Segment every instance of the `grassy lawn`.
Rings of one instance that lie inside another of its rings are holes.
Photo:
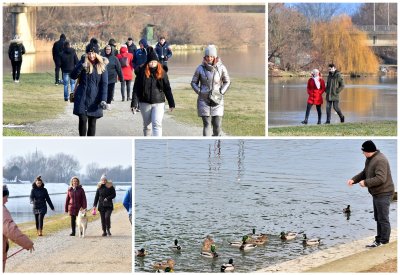
[[[317,125],[297,126],[269,128],[268,132],[270,136],[397,136],[397,125],[396,121],[379,121],[375,122],[355,123],[332,124],[328,125],[320,124],[322,125]]]
[[[53,79],[49,74],[43,73],[36,73],[32,74],[22,74],[19,85],[13,82],[9,74],[3,74],[3,125],[12,124],[21,125],[55,117],[58,114],[64,111],[65,104],[67,104],[63,99],[63,85],[54,86]],[[10,134],[13,132],[7,131],[3,134]],[[18,130],[13,130],[18,136]]]
[[[232,136],[265,136],[265,80],[256,78],[233,78],[231,85],[224,99],[225,103],[224,117],[222,123],[222,128],[225,133]],[[171,115],[178,121],[192,125],[202,127],[202,121],[197,115],[197,96],[191,88],[189,83],[186,85],[180,85],[173,90],[175,102],[177,107]],[[173,81],[173,77],[170,79]]]
[[[43,135],[38,134],[34,134],[26,131],[17,129],[3,128],[3,136],[45,136],[42,134]]]
[[[71,223],[70,216],[65,213],[63,214],[59,214],[48,217],[45,217],[44,223],[43,234],[44,236],[53,234],[65,229],[71,228]],[[35,221],[27,222],[18,224],[19,229],[26,235],[31,239],[34,240],[38,238],[36,229],[35,225]],[[88,212],[88,218],[89,222],[96,221],[94,220],[100,219],[100,214],[98,213],[94,216]],[[115,203],[114,206],[114,211],[126,210],[121,203]],[[17,245],[10,240],[10,247]],[[34,215],[32,213],[32,219],[34,219]],[[51,211],[49,208],[47,212]],[[99,228],[99,232],[102,230]]]

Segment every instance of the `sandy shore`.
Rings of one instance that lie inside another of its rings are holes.
[[[258,272],[359,272],[368,271],[384,264],[389,263],[393,265],[393,260],[397,259],[397,230],[392,230],[391,237],[392,242],[386,245],[376,248],[366,248],[365,245],[370,243],[374,239],[374,235],[369,237],[349,243],[336,246],[288,261],[267,267],[257,271]],[[385,268],[380,272],[388,272]]]

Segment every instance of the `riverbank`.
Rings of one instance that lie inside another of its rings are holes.
[[[51,226],[45,222],[44,229],[44,236],[34,240],[35,251],[31,253],[24,251],[19,253],[7,260],[6,272],[27,272],[31,273],[40,272],[100,272],[104,273],[113,272],[119,272],[130,273],[132,269],[132,228],[129,222],[127,213],[124,209],[114,210],[111,219],[111,237],[102,237],[101,225],[99,219],[89,222],[85,238],[73,237],[69,236],[70,229],[64,229],[50,234],[47,227]],[[8,253],[10,255],[20,249],[14,246]],[[69,225],[70,220],[66,219]]]
[[[54,86],[51,81],[51,76],[45,73],[37,73],[35,74],[23,74],[19,84],[15,84],[8,75],[3,75],[3,136],[26,136],[30,135],[49,136],[78,136],[78,118],[72,114],[73,104],[63,101],[63,85]],[[225,112],[222,127],[225,134],[240,136],[265,136],[265,83],[264,79],[242,77],[244,78],[233,78],[233,82],[225,97]],[[166,112],[163,122],[163,136],[202,136],[202,122],[198,116],[196,107],[197,97],[190,86],[191,77],[170,75],[170,82],[173,89],[176,108],[173,112]],[[97,135],[103,136],[142,136],[142,119],[140,113],[133,116],[130,110],[130,102],[120,102],[120,85],[115,86],[115,101],[111,104],[112,110],[104,112],[104,117],[98,120]]]
[[[372,122],[344,123],[332,124],[327,125],[323,124],[319,125],[292,126],[272,127],[268,128],[268,135],[271,136],[397,136],[397,121],[374,121]]]
[[[371,270],[383,269],[382,273],[387,271],[384,265],[392,269],[393,264],[393,260],[397,260],[397,229],[393,229],[391,235],[392,242],[387,245],[372,249],[364,247],[365,245],[371,243],[374,238],[374,236],[367,237],[350,243],[343,244],[316,252],[302,257],[267,267],[257,271],[258,272],[337,272],[365,272]]]

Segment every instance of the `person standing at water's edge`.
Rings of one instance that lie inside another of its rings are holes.
[[[335,111],[336,111],[340,118],[341,123],[344,123],[345,119],[344,115],[343,115],[339,106],[339,101],[340,93],[344,88],[344,81],[342,76],[340,72],[336,68],[334,64],[329,64],[329,73],[326,86],[326,98],[327,104],[326,108],[327,118],[325,124],[330,124],[332,104]]]
[[[72,231],[70,235],[71,236],[75,236],[76,230],[76,218],[80,209],[81,208],[86,209],[87,207],[87,202],[85,192],[81,185],[79,180],[78,177],[74,176],[73,178],[72,176],[70,183],[70,187],[68,188],[67,193],[65,205],[65,211],[67,214],[68,212],[71,217],[71,227]]]
[[[227,70],[218,56],[215,45],[209,45],[205,50],[205,55],[202,64],[198,66],[193,76],[191,83],[192,88],[198,95],[197,104],[198,116],[202,118],[203,124],[203,136],[221,136],[221,131],[222,119],[224,112],[224,99],[222,98],[219,104],[212,103],[209,98],[211,91],[219,91],[220,94],[225,95],[230,85],[230,78]],[[210,131],[212,126],[212,132]]]
[[[71,73],[71,79],[79,79],[79,85],[76,91],[74,103],[73,114],[79,116],[79,136],[95,136],[96,130],[96,121],[103,116],[103,110],[107,108],[107,105],[108,75],[106,68],[108,60],[99,55],[99,47],[97,43],[97,40],[92,38],[90,43],[86,46],[86,55],[82,56],[80,61]]]
[[[113,200],[116,196],[116,192],[111,181],[108,181],[105,175],[102,175],[99,183],[98,184],[93,206],[96,210],[97,206],[100,213],[102,229],[103,233],[102,236],[111,236],[110,227],[111,229],[111,216],[113,209]]]
[[[132,225],[132,187],[129,187],[129,188],[126,193],[123,200],[123,204],[125,208],[128,212],[129,220]]]
[[[39,175],[32,184],[32,188],[30,196],[30,200],[33,205],[33,212],[35,216],[36,226],[38,236],[42,236],[44,217],[47,212],[47,203],[54,212],[54,207],[50,198],[48,192],[46,188],[44,188],[44,183]]]
[[[65,40],[66,42],[66,38],[65,34],[61,34],[60,37],[60,39],[53,44],[52,52],[53,60],[55,64],[55,85],[57,85],[61,83],[61,81],[59,77],[59,74],[61,66],[61,57],[63,52],[64,44]]]
[[[13,81],[16,83],[19,83],[20,74],[22,63],[22,55],[25,54],[25,48],[21,40],[18,35],[15,35],[14,39],[10,41],[10,44],[8,52],[9,58],[11,62],[12,68]]]
[[[317,124],[321,124],[321,118],[322,114],[321,110],[321,106],[323,102],[322,94],[325,92],[325,83],[323,79],[322,80],[321,75],[318,69],[314,69],[311,75],[313,76],[308,80],[307,87],[307,92],[309,96],[307,101],[307,105],[305,117],[304,121],[300,122],[303,124],[308,124],[308,119],[310,112],[311,109],[313,105],[316,105],[316,107],[318,115],[318,120]]]
[[[8,240],[11,240],[23,248],[32,252],[34,249],[34,245],[32,241],[24,234],[20,231],[18,227],[13,220],[10,213],[5,205],[8,201],[9,191],[6,185],[3,185],[3,271],[4,273],[7,259],[7,253],[9,249],[9,244]]]
[[[371,140],[363,142],[361,150],[366,158],[364,170],[346,182],[350,186],[358,183],[362,187],[367,187],[369,192],[373,198],[374,218],[377,224],[377,234],[373,243],[366,247],[377,247],[383,244],[387,244],[390,238],[391,228],[389,218],[389,210],[390,204],[394,191],[394,184],[392,179],[390,166],[388,161],[384,154],[379,151]]]

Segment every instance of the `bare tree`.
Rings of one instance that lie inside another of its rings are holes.
[[[304,15],[307,19],[309,23],[314,22],[325,22],[330,20],[335,16],[340,14],[344,11],[341,3],[298,3],[293,5],[296,9],[298,11]]]

